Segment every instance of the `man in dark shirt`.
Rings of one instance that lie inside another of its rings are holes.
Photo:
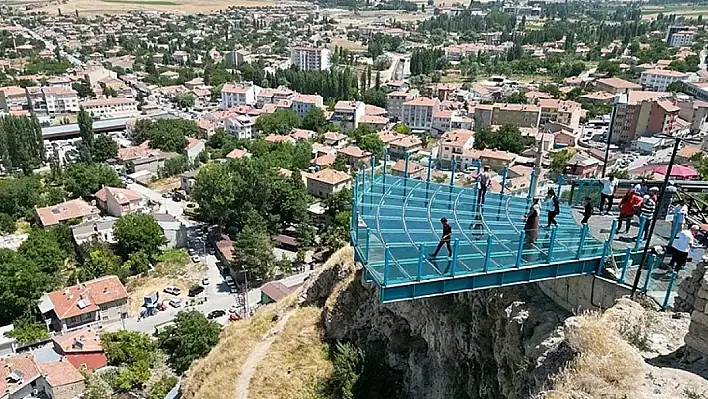
[[[437,247],[435,251],[430,257],[436,257],[443,245],[446,245],[448,252],[448,256],[452,256],[452,251],[450,243],[451,239],[452,229],[446,218],[442,217],[441,221],[443,228],[443,234]]]
[[[592,216],[593,212],[593,203],[591,198],[590,197],[586,197],[584,207],[583,218],[580,224],[584,224],[588,223],[590,217]]]

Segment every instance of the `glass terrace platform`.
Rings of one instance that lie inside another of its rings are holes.
[[[557,228],[545,228],[547,210],[542,204],[539,237],[532,243],[525,243],[524,216],[531,204],[531,199],[499,193],[488,192],[483,207],[477,203],[478,188],[454,186],[453,182],[441,184],[427,180],[418,180],[384,173],[377,175],[365,169],[354,176],[351,234],[357,260],[365,266],[363,278],[380,287],[380,301],[390,302],[581,275],[599,273],[610,248],[609,240],[603,243],[589,235],[587,226],[581,226],[574,220],[569,206],[562,203]],[[439,242],[442,231],[441,218],[446,217],[452,228],[452,255],[448,256],[444,246],[437,257],[430,256]]]

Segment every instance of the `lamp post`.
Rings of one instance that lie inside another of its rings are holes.
[[[661,186],[659,195],[651,221],[645,246],[643,251],[641,260],[639,264],[639,268],[635,276],[631,292],[631,295],[634,296],[640,281],[643,266],[647,259],[649,249],[651,246],[651,241],[658,217],[661,209],[660,205],[663,199],[669,182],[672,169],[675,163],[676,157],[681,141],[690,141],[683,138],[660,135],[654,136],[656,137],[676,140],[675,141],[672,152],[665,176],[664,180]]]

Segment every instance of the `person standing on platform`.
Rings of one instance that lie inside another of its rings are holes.
[[[593,205],[592,198],[590,197],[586,197],[585,200],[584,204],[583,219],[581,220],[581,224],[586,224],[588,223],[590,218],[593,214]]]
[[[643,236],[642,240],[646,240],[648,238],[649,228],[651,221],[652,221],[657,204],[656,203],[657,197],[655,193],[657,189],[653,187],[649,190],[649,194],[645,195],[641,204],[640,216],[644,216],[646,220],[644,226]]]
[[[679,272],[685,265],[687,261],[690,249],[695,246],[694,234],[699,230],[699,226],[693,225],[690,229],[684,224],[682,228],[675,237],[673,242],[669,250],[672,252],[672,257],[668,267],[674,269],[674,271]]]
[[[632,222],[633,217],[637,208],[642,204],[642,197],[638,195],[633,189],[629,189],[622,199],[619,206],[620,212],[617,230],[619,232],[622,228],[623,223],[627,223],[626,224],[625,234],[629,233]]]
[[[547,196],[545,202],[546,207],[548,210],[548,223],[546,229],[553,225],[557,227],[559,225],[555,219],[558,214],[559,214],[560,210],[560,204],[558,199],[555,193],[554,189],[550,188],[548,191]]]
[[[486,193],[491,183],[490,166],[484,166],[484,170],[477,178],[479,184],[479,188],[477,202],[479,206],[483,205],[485,201],[486,197]]]
[[[452,228],[444,216],[441,220],[442,225],[443,233],[438,244],[436,249],[432,255],[431,253],[431,257],[435,258],[444,244],[448,251],[448,256],[452,256],[452,251],[450,243],[451,240]]]
[[[642,197],[647,194],[648,194],[649,190],[646,179],[642,178],[640,183],[636,184],[633,188],[634,192],[641,197]]]
[[[616,188],[618,183],[613,174],[609,174],[606,178],[599,180],[603,187],[602,187],[600,203],[600,214],[607,215],[610,211],[613,205],[613,201]],[[608,203],[607,210],[603,212],[604,205],[607,200]]]
[[[524,215],[523,219],[525,220],[524,230],[525,234],[524,238],[522,259],[528,263],[534,262],[537,258],[538,254],[533,251],[527,251],[533,248],[538,237],[539,231],[540,214],[541,210],[540,204],[540,200],[538,197],[533,199],[533,202],[528,212]]]

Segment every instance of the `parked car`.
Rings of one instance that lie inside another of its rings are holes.
[[[240,309],[240,307],[236,305],[232,305],[229,309],[229,313],[238,313],[238,312]]]
[[[208,277],[204,277],[202,280],[202,285],[204,286],[209,285],[210,282]]]
[[[180,308],[182,305],[182,301],[179,299],[169,300],[170,307],[171,306],[175,308]]]
[[[241,319],[241,317],[236,313],[231,313],[229,316],[229,320],[232,321],[236,321]]]
[[[202,293],[205,289],[204,287],[199,285],[195,285],[189,289],[188,295],[189,297],[193,297],[198,295]]]
[[[163,291],[166,293],[173,295],[178,296],[180,295],[181,291],[178,287],[172,286],[166,286]]]
[[[188,249],[188,253],[191,257],[192,256],[196,255],[196,250],[192,248],[190,248]]]
[[[211,311],[207,316],[208,319],[214,319],[226,315],[226,312],[223,310],[218,309],[218,310]]]
[[[200,257],[197,255],[193,255],[191,258],[194,263],[199,263],[200,261]]]

